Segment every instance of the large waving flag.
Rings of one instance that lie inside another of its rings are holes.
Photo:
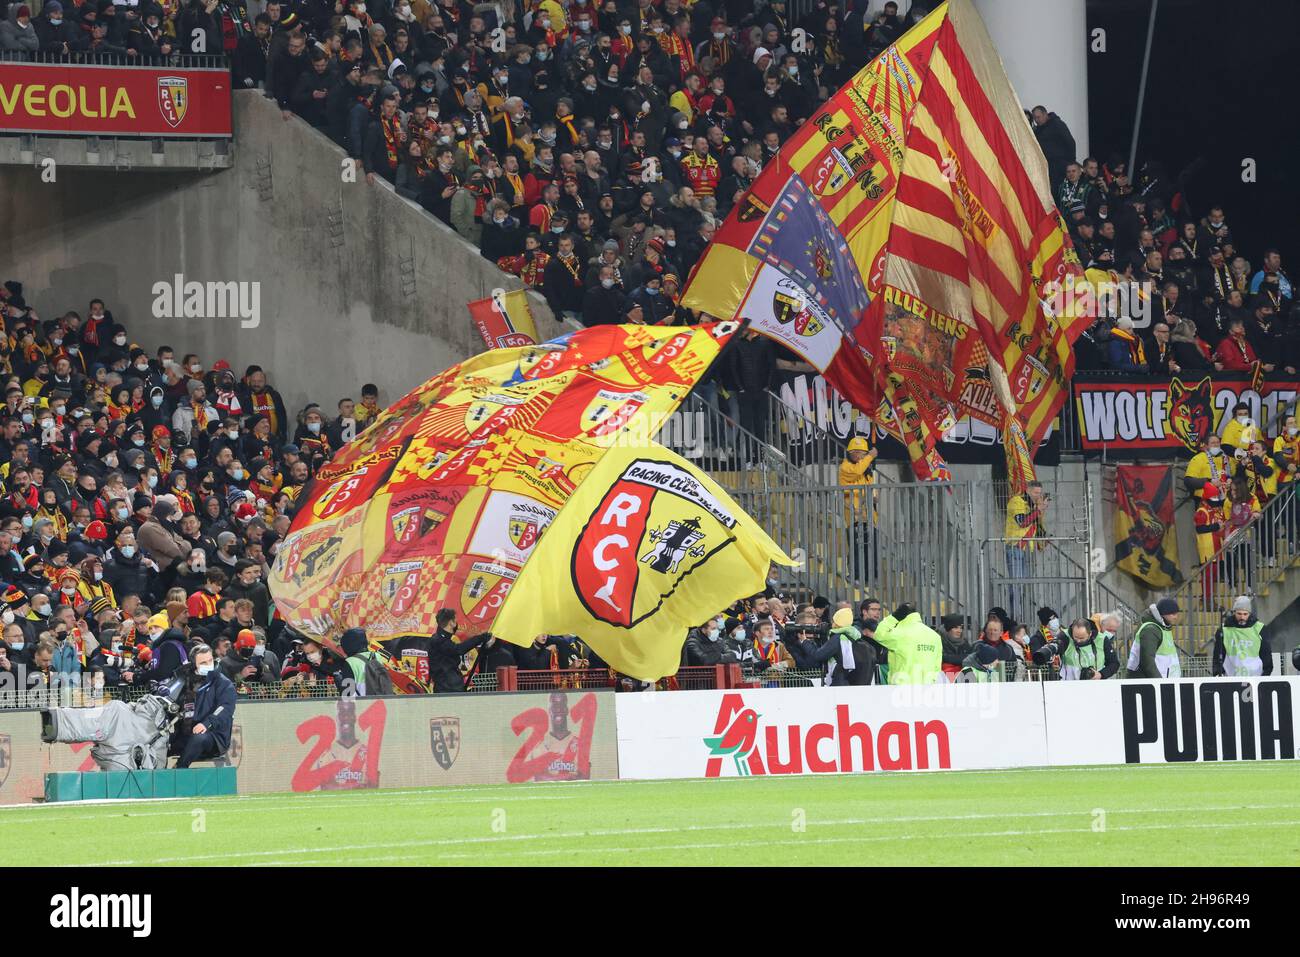
[[[459,613],[469,636],[488,631],[501,605],[544,532],[605,452],[617,443],[645,444],[684,398],[739,326],[725,321],[688,328],[610,326],[587,329],[541,345],[496,350],[476,356],[432,378],[394,404],[318,473],[301,498],[301,505],[277,553],[270,581],[277,608],[291,624],[332,646],[345,628],[364,627],[372,641],[434,633],[437,610],[449,606]]]
[[[644,447],[618,446],[603,456],[557,516],[519,576],[495,622],[494,633],[503,639],[525,647],[540,633],[577,634],[616,670],[648,682],[677,673],[685,632],[741,598],[763,591],[771,564],[795,564],[715,482],[679,456],[657,444]]]
[[[971,0],[952,0],[940,6],[864,68],[799,129],[733,210],[693,273],[682,303],[713,316],[747,318],[753,326],[816,366],[846,398],[908,443],[918,475],[931,478],[942,466],[934,454],[934,440],[962,414],[1006,429],[1017,423],[1026,440],[1007,446],[1014,457],[1038,444],[1065,400],[1073,361],[1070,348],[1086,319],[1056,316],[1049,301],[1053,288],[1082,273],[1051,197],[1045,160]],[[1013,477],[1032,472],[1032,463],[1013,463]]]

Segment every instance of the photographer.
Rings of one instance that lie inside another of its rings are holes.
[[[166,612],[161,612],[148,619],[147,629],[151,638],[149,668],[122,671],[122,681],[136,685],[147,685],[169,680],[184,666],[191,662],[184,633],[179,629],[169,627]]]
[[[816,620],[814,615],[806,613],[799,616],[799,620],[787,630],[785,646],[795,664],[795,668],[802,671],[820,670],[837,655],[837,644],[829,641],[829,633],[826,625]]]
[[[220,666],[224,674],[234,683],[248,683],[267,684],[278,681],[281,670],[279,662],[274,653],[267,650],[264,636],[259,638],[257,632],[251,629],[241,629],[228,654],[222,658]]]
[[[1098,680],[1111,678],[1119,669],[1119,661],[1114,646],[1113,637],[1099,631],[1092,621],[1085,619],[1076,619],[1070,626],[1068,638],[1063,635],[1051,642],[1045,642],[1035,653],[1035,662],[1043,663],[1060,656],[1060,680]]]
[[[172,741],[172,750],[180,754],[176,768],[187,768],[195,761],[211,759],[225,753],[229,748],[236,702],[235,687],[220,669],[215,668],[212,648],[201,643],[193,648],[193,665],[186,669],[186,689],[182,693],[183,716]],[[192,702],[188,699],[191,688],[193,692]]]
[[[343,660],[326,649],[317,641],[288,626],[285,630],[292,643],[292,648],[286,657],[281,673],[281,680],[289,684],[305,683],[312,686],[319,681],[333,680],[341,690],[345,678],[350,676],[350,670]]]
[[[1048,654],[1040,658],[1039,651],[1049,644],[1056,648],[1061,648],[1065,646],[1067,636],[1061,629],[1061,622],[1058,613],[1049,607],[1041,607],[1036,614],[1040,622],[1040,629],[1028,638],[1029,648],[1037,664],[1050,664],[1054,667],[1059,667],[1058,653]]]

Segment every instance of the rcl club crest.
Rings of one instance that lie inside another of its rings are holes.
[[[735,539],[729,534],[736,521],[724,505],[687,470],[674,463],[638,458],[605,491],[574,545],[570,568],[574,590],[588,612],[602,622],[629,629],[653,615],[688,576]]]
[[[449,770],[458,758],[461,742],[460,718],[456,717],[435,717],[430,719],[430,739],[432,754],[437,764],[445,770]]]
[[[791,283],[781,283],[773,295],[772,306],[774,316],[779,323],[792,326],[795,332],[802,337],[814,337],[824,328],[822,321],[810,310],[807,296]]]
[[[165,76],[157,78],[157,93],[159,109],[165,121],[173,128],[179,127],[188,111],[188,82],[185,77]]]
[[[417,561],[396,564],[386,569],[380,588],[381,597],[388,606],[391,613],[395,616],[405,613],[412,605],[417,597],[422,568],[422,563]]]
[[[515,569],[490,561],[473,563],[462,587],[460,607],[473,624],[483,622],[494,616],[512,587],[517,574]]]
[[[644,392],[623,392],[601,389],[583,411],[581,422],[582,430],[596,436],[610,434],[619,430],[639,411],[649,398]]]
[[[537,521],[531,518],[515,517],[510,520],[508,528],[510,539],[520,551],[527,551],[535,544],[539,536],[538,525]]]
[[[426,506],[414,505],[400,510],[392,515],[390,520],[393,533],[393,539],[396,544],[405,545],[423,537],[438,527],[448,514]]]

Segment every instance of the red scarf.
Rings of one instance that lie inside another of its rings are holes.
[[[386,147],[386,157],[390,170],[396,170],[398,163],[398,149],[400,137],[400,121],[395,113],[391,118],[380,117],[381,126],[383,130]]]

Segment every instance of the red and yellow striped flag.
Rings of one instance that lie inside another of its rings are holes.
[[[793,136],[731,213],[692,275],[682,303],[714,316],[743,318],[812,364],[859,409],[867,410],[908,445],[918,476],[943,471],[934,442],[959,416],[968,415],[1013,433],[1007,448],[1019,474],[1033,474],[1029,451],[1043,438],[1064,401],[1073,367],[1072,346],[1087,318],[1055,315],[1053,291],[1083,273],[1051,198],[1046,163],[971,0],[945,2],[857,74]]]

